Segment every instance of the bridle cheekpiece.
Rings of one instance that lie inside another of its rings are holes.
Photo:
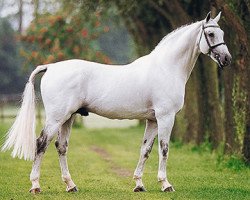
[[[212,27],[216,28],[220,28],[220,26],[216,25],[212,25],[204,26],[204,24],[202,24],[202,31],[200,36],[199,45],[202,37],[203,32],[208,46],[209,48],[209,50],[207,54],[210,55],[211,53],[211,52],[215,54],[213,51],[213,49],[214,49],[219,46],[222,45],[226,45],[225,42],[223,42],[213,45],[210,44],[208,37],[204,30],[207,28]]]

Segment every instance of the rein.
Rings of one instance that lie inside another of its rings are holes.
[[[209,46],[209,50],[207,54],[210,55],[212,51],[214,54],[213,49],[214,49],[219,46],[222,45],[226,45],[225,42],[223,42],[213,45],[211,45],[207,36],[207,35],[204,30],[207,28],[212,27],[216,28],[220,28],[220,26],[214,25],[203,26],[205,25],[203,23],[202,27],[202,31],[199,42],[199,45],[202,37],[202,33],[204,33],[205,38],[208,46]]]

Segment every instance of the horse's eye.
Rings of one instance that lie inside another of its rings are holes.
[[[209,33],[209,35],[208,33],[209,37],[214,37],[214,33]]]

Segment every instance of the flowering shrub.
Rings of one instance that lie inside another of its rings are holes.
[[[70,17],[66,17],[58,14],[59,15],[43,15],[36,19],[32,22],[27,30],[26,34],[20,37],[22,42],[23,40],[26,47],[20,50],[21,55],[25,57],[28,63],[34,66],[41,64],[45,64],[59,61],[69,59],[76,58],[89,60],[104,63],[111,63],[110,59],[100,51],[98,50],[98,46],[97,39],[101,34],[109,31],[109,27],[101,25],[100,18],[99,14],[94,15],[91,20],[86,21],[82,17],[78,15]]]

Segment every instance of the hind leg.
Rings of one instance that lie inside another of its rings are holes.
[[[40,174],[40,168],[42,159],[45,152],[47,148],[54,136],[56,132],[58,132],[60,125],[61,124],[56,123],[52,125],[47,124],[42,131],[39,137],[37,138],[36,143],[36,153],[32,168],[32,170],[30,176],[30,180],[32,183],[32,188],[31,186],[30,192],[34,194],[42,192],[41,191],[39,182]]]
[[[62,176],[62,179],[66,184],[67,185],[66,190],[68,192],[76,192],[77,190],[77,188],[75,184],[71,178],[71,176],[69,172],[67,161],[67,157],[66,155],[67,153],[69,140],[72,124],[74,120],[75,116],[73,115],[72,117],[63,124],[60,131],[59,132],[58,137],[55,143],[55,145],[57,149],[59,157],[60,164]]]

